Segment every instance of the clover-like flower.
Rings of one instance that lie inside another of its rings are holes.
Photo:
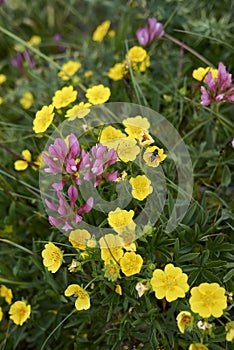
[[[161,38],[164,34],[163,26],[162,23],[158,22],[157,22],[156,18],[148,18],[148,23],[145,27],[137,29],[136,34],[139,44],[145,46],[149,44],[153,41],[154,38]]]
[[[186,293],[189,289],[189,285],[187,284],[188,276],[184,273],[183,273],[181,268],[176,267],[172,264],[166,264],[164,271],[158,269],[154,270],[153,275],[150,282],[155,293],[156,299],[162,299],[165,297],[168,302],[171,302],[179,298],[184,298]]]
[[[74,295],[77,296],[76,303],[75,301],[75,306],[78,311],[82,310],[86,310],[90,308],[90,299],[88,294],[86,290],[81,287],[77,284],[72,284],[68,286],[64,293],[67,297]]]

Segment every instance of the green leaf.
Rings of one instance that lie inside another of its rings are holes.
[[[190,253],[183,255],[176,260],[177,263],[181,263],[186,261],[190,261],[196,258],[201,254],[199,253]]]
[[[221,184],[224,187],[228,187],[230,185],[231,181],[231,173],[229,168],[226,164],[223,169]]]
[[[234,268],[230,270],[223,278],[223,282],[225,283],[231,279],[234,275]]]

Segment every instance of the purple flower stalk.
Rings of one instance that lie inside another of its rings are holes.
[[[137,29],[136,34],[138,41],[140,45],[145,46],[149,44],[153,41],[154,38],[161,38],[164,34],[163,26],[162,23],[157,22],[156,18],[148,18],[148,23],[145,27]]]
[[[201,105],[206,106],[212,103],[224,101],[229,101],[234,102],[234,86],[231,86],[232,82],[232,75],[226,71],[226,68],[222,62],[220,62],[218,66],[218,78],[213,78],[211,72],[208,72],[208,73],[205,80],[207,87],[201,86],[201,93],[202,91],[201,100]]]

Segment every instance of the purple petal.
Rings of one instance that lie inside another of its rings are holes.
[[[45,199],[45,203],[48,208],[52,210],[57,211],[58,210],[58,206],[57,206],[49,201],[50,200]]]
[[[66,162],[66,171],[70,174],[72,174],[77,171],[77,165],[75,159],[67,159]]]
[[[63,223],[63,219],[61,218],[57,218],[50,216],[48,218],[49,223],[53,226],[58,226],[62,224]]]
[[[232,75],[227,72],[225,66],[221,61],[218,66],[218,82],[220,91],[224,91],[222,90],[229,88],[231,84],[232,80]]]
[[[66,221],[64,226],[61,228],[66,231],[71,230],[74,228]]]
[[[77,210],[77,214],[79,214],[83,212],[83,213],[87,213],[87,212],[91,211],[91,210],[93,206],[94,201],[93,197],[90,197],[85,204],[86,205],[84,205]]]
[[[201,89],[202,94],[201,97],[201,105],[206,106],[210,104],[211,102],[211,98],[209,94],[205,88],[205,87],[202,86]]]
[[[106,160],[105,165],[108,166],[112,164],[115,164],[117,160],[117,153],[115,149],[111,149],[107,152],[106,156]]]
[[[136,36],[138,41],[140,45],[145,46],[149,43],[149,35],[147,27],[143,27],[145,28],[138,28],[136,32]]]
[[[78,197],[78,191],[74,185],[70,185],[68,189],[68,195],[70,199],[70,205],[72,209],[74,209],[75,203]]]
[[[81,157],[81,159],[79,163],[78,164],[78,170],[80,170],[90,167],[92,164],[92,162],[89,155],[86,151],[82,150]]]
[[[105,177],[106,178],[111,181],[115,182],[117,180],[118,176],[118,171],[116,171],[112,173],[108,173],[104,175]]]
[[[91,152],[94,158],[98,159],[102,159],[103,161],[104,154],[107,149],[107,147],[102,145],[102,144],[99,143],[92,147]]]
[[[59,164],[50,159],[43,151],[42,154],[43,159],[45,162],[49,167],[50,168],[45,168],[44,171],[50,173],[56,174],[62,172],[62,166]]]
[[[92,173],[98,176],[99,175],[103,173],[103,160],[101,160],[97,159],[94,163],[91,169]]]
[[[61,191],[63,188],[66,182],[66,180],[64,177],[61,181],[53,183],[52,185],[52,189],[53,188],[57,191]]]
[[[75,135],[71,133],[68,139],[70,147],[68,158],[77,158],[78,154],[79,156],[80,150],[80,146],[78,141]]]
[[[62,161],[64,161],[65,158],[67,153],[67,146],[64,140],[60,138],[56,138],[54,142],[54,144],[50,145],[48,149],[50,154],[53,158],[56,158]]]

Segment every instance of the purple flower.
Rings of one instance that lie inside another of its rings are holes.
[[[225,66],[221,61],[218,66],[218,78],[213,78],[212,76],[212,72],[208,72],[207,76],[206,77],[205,82],[207,86],[206,89],[203,85],[201,88],[202,95],[201,96],[201,105],[206,106],[212,103],[224,101],[229,101],[234,102],[234,88],[232,85],[231,87],[232,81],[232,75],[226,71],[226,67]]]
[[[153,41],[154,38],[161,38],[164,34],[163,26],[162,23],[157,22],[156,18],[148,18],[148,23],[145,27],[137,29],[136,34],[138,41],[140,45],[145,46],[149,44]]]
[[[10,59],[11,62],[14,67],[18,69],[22,69],[24,65],[24,63],[26,63],[28,64],[30,68],[34,68],[36,65],[35,61],[34,61],[32,53],[28,50],[25,50],[23,53],[19,52],[16,53],[16,57]]]

